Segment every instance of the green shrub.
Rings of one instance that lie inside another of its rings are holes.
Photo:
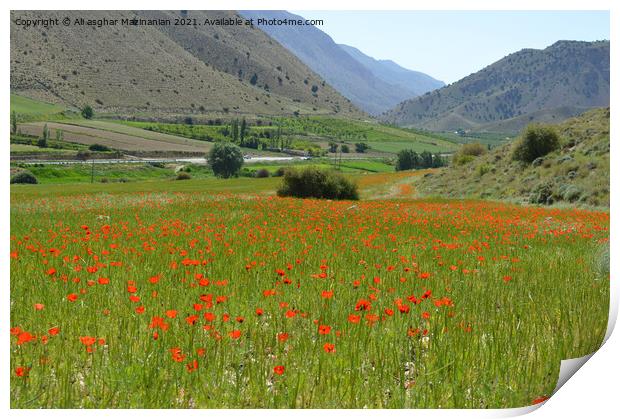
[[[246,167],[243,167],[239,172],[238,176],[245,177],[255,177],[255,170],[250,169]]]
[[[540,183],[533,189],[530,195],[529,201],[533,204],[537,204],[550,205],[554,202],[552,185],[545,183]]]
[[[38,182],[36,178],[31,172],[26,170],[22,170],[11,177],[10,182],[12,184],[37,184]]]
[[[261,168],[255,172],[255,177],[258,178],[266,178],[270,176],[270,171],[264,168]]]
[[[181,171],[177,174],[176,179],[177,180],[188,180],[192,178],[190,174],[186,172],[182,171]]]
[[[551,126],[539,124],[532,124],[526,127],[521,137],[516,141],[512,155],[513,160],[521,161],[527,163],[531,163],[538,158],[544,156],[560,147],[560,139],[556,130]]]
[[[474,158],[482,155],[487,152],[487,148],[481,144],[477,142],[467,143],[462,145],[459,149],[454,155],[452,161],[453,165],[460,166],[468,163],[474,160]]]
[[[284,176],[285,173],[287,169],[284,167],[279,167],[273,174],[272,176],[275,177],[280,177]]]
[[[471,155],[461,155],[457,153],[457,154],[454,155],[452,160],[452,164],[456,166],[461,166],[466,164],[469,163],[475,159],[475,157]]]
[[[108,147],[104,145],[95,143],[91,145],[87,148],[91,151],[100,152],[105,152],[110,151],[112,150]]]
[[[486,153],[487,149],[485,146],[480,143],[476,142],[468,143],[462,145],[458,152],[459,154],[463,155],[476,156],[474,157],[480,156]]]
[[[491,171],[492,167],[492,166],[486,163],[477,166],[476,170],[476,174],[478,177],[482,177],[483,176],[487,173]]]
[[[341,174],[330,171],[310,167],[302,170],[291,169],[286,171],[281,185],[277,192],[279,196],[289,196],[301,198],[338,199],[358,200],[359,196],[356,184],[347,179]]]

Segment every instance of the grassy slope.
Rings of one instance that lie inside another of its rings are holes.
[[[437,195],[456,198],[472,197],[521,201],[529,201],[532,194],[539,188],[546,185],[552,189],[555,202],[569,201],[574,200],[581,204],[596,206],[609,206],[609,108],[592,110],[557,126],[564,144],[561,149],[547,155],[541,165],[525,165],[511,160],[512,144],[503,145],[463,166],[446,168],[433,175],[421,179],[417,186],[422,195]]]
[[[62,112],[65,108],[61,106],[31,99],[14,94],[10,94],[10,109],[18,114],[50,115]]]

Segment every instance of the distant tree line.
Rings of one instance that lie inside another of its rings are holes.
[[[398,171],[416,169],[435,168],[442,167],[447,165],[447,160],[439,154],[433,154],[427,151],[425,151],[418,153],[412,150],[402,150],[398,152],[397,157],[396,170]]]

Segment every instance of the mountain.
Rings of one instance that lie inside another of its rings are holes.
[[[421,195],[455,198],[503,199],[517,202],[543,204],[567,202],[591,206],[608,207],[610,194],[610,108],[597,108],[555,125],[561,140],[561,147],[528,165],[512,160],[513,143],[507,143],[497,147],[465,164],[443,168],[434,174],[423,177],[416,184],[416,189]]]
[[[193,11],[183,12],[161,11],[11,11],[11,91],[30,98],[77,107],[90,103],[98,113],[163,115],[178,114],[248,114],[253,115],[322,114],[365,117],[359,110],[296,57],[260,30],[247,25],[204,24],[195,26],[173,26],[176,18],[196,19],[200,22],[240,18],[234,11]],[[67,15],[73,22],[70,26],[31,27],[17,26],[16,18],[26,19],[57,18],[61,21]],[[122,19],[150,22],[171,22],[171,25],[122,25]],[[108,20],[105,26],[78,24],[80,18]]]
[[[323,78],[331,85],[361,109],[371,114],[377,115],[395,106],[400,102],[406,99],[428,90],[429,78],[432,84],[433,79],[421,73],[414,72],[410,75],[395,76],[399,73],[395,68],[391,71],[384,70],[391,64],[384,66],[371,62],[369,66],[360,60],[360,53],[355,56],[337,44],[326,34],[314,26],[306,25],[256,25],[291,52]],[[245,18],[287,19],[303,19],[302,17],[283,11],[239,11]],[[414,84],[403,89],[401,81],[406,83],[406,80],[419,80],[421,85]],[[397,82],[387,81],[385,74],[389,74]],[[375,60],[364,55],[368,59]],[[416,77],[412,74],[421,75]]]
[[[392,60],[378,60],[368,56],[356,48],[349,45],[339,44],[340,47],[362,65],[372,72],[374,76],[394,86],[399,89],[404,97],[408,99],[442,87],[446,84],[424,73],[403,68]]]
[[[438,90],[404,102],[381,116],[382,120],[399,125],[439,131],[456,130],[515,133],[531,121],[558,122],[591,108],[609,106],[610,58],[610,41],[585,42],[575,41],[559,41],[543,50],[527,49],[516,52],[461,80]]]

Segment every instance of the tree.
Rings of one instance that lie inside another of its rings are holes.
[[[94,115],[94,112],[91,106],[89,105],[87,105],[82,108],[81,113],[82,117],[86,119],[92,119]]]
[[[11,131],[13,135],[17,134],[17,116],[15,111],[12,111],[11,116]]]
[[[409,170],[413,167],[412,156],[411,150],[400,150],[397,154],[397,159],[396,170],[398,171]]]
[[[433,166],[433,157],[431,153],[427,151],[423,151],[420,155],[420,163],[419,168],[429,168]]]
[[[49,129],[47,124],[45,124],[43,128],[42,137],[38,140],[37,144],[38,146],[43,148],[47,147],[47,142],[49,138]]]
[[[245,118],[243,118],[241,122],[241,123],[239,131],[239,138],[241,143],[243,143],[247,129],[247,124]]]
[[[256,85],[258,78],[257,74],[255,73],[254,73],[250,80],[250,82],[252,85]]]
[[[329,142],[328,147],[329,145],[329,152],[334,153],[336,153],[338,150],[338,144],[334,142]]]
[[[342,144],[341,147],[341,152],[344,153],[349,153],[350,151],[349,146],[346,144]]]
[[[357,153],[365,153],[365,151],[370,147],[365,143],[361,142],[359,143],[355,143],[355,149]]]
[[[238,142],[239,136],[239,124],[237,119],[233,119],[231,122],[231,137],[233,142]]]
[[[237,176],[244,162],[241,149],[235,144],[228,142],[220,142],[215,144],[207,156],[209,164],[216,176],[224,178],[228,178],[233,176]]]
[[[63,139],[63,131],[59,129],[57,129],[56,132],[56,141],[62,141]]]

